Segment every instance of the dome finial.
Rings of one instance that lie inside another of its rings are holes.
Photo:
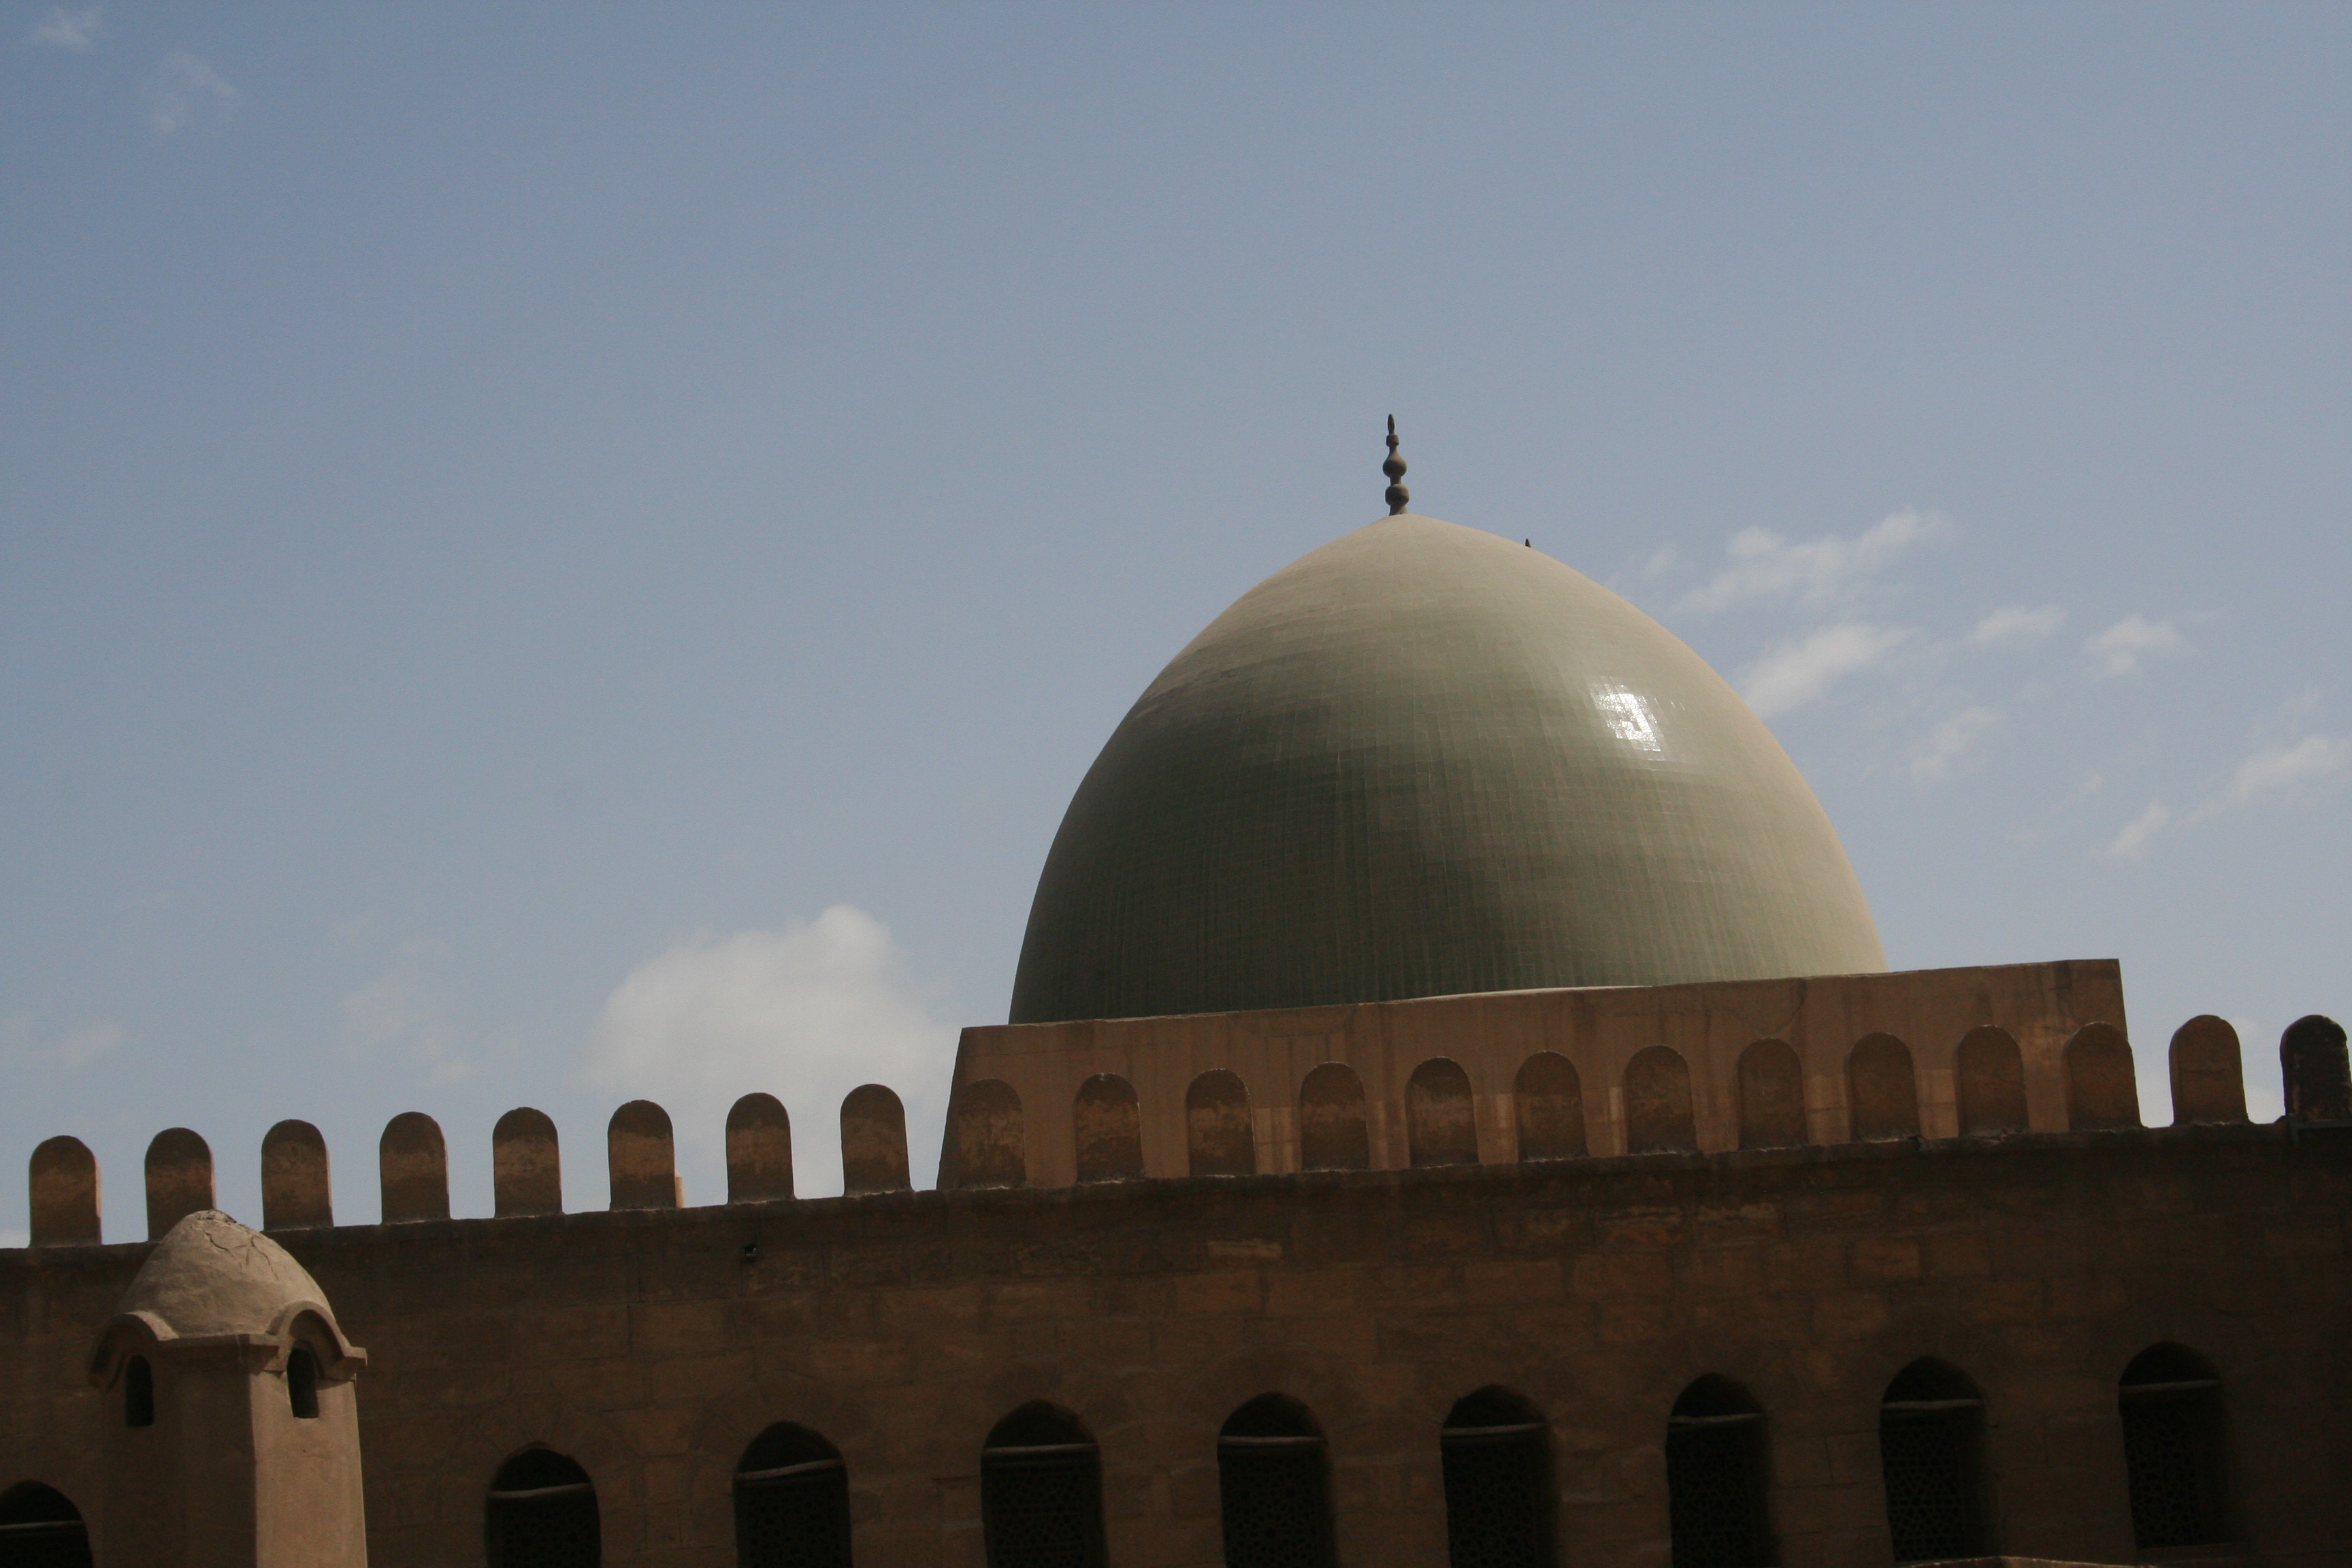
[[[1410,492],[1401,481],[1408,467],[1398,452],[1399,443],[1394,416],[1388,416],[1388,431],[1386,439],[1389,454],[1381,469],[1391,481],[1385,494],[1391,516],[1404,513],[1410,500]]]

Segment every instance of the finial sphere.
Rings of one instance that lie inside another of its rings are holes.
[[[1388,430],[1386,440],[1389,454],[1381,468],[1391,481],[1384,497],[1389,505],[1391,516],[1403,514],[1411,499],[1409,489],[1401,482],[1408,466],[1398,452],[1399,442],[1394,416],[1388,416]]]

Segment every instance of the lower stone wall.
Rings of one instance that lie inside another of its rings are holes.
[[[373,1359],[359,1392],[374,1568],[479,1563],[485,1489],[502,1458],[532,1441],[569,1453],[594,1478],[613,1568],[733,1563],[730,1473],[746,1443],[780,1419],[820,1431],[846,1459],[860,1568],[982,1563],[978,1449],[997,1419],[1038,1398],[1073,1411],[1100,1444],[1111,1563],[1139,1568],[1220,1562],[1215,1434],[1235,1406],[1267,1391],[1303,1401],[1328,1436],[1340,1562],[1354,1568],[1445,1561],[1438,1428],[1457,1398],[1496,1384],[1526,1397],[1549,1420],[1563,1563],[1663,1568],[1669,1561],[1663,1438],[1676,1394],[1709,1372],[1744,1384],[1768,1416],[1771,1512],[1785,1565],[1887,1563],[1876,1428],[1885,1385],[1914,1357],[1937,1355],[1971,1376],[1985,1394],[1998,1548],[2016,1555],[2105,1563],[2134,1560],[2116,1391],[2125,1363],[2153,1342],[2179,1341],[2219,1368],[2231,1425],[2232,1485],[2253,1563],[2352,1564],[2349,1458],[2352,1151],[2276,1127],[2235,1127],[1236,1179],[1230,1178],[282,1232]],[[0,1254],[0,1480],[45,1479],[89,1508],[97,1400],[81,1380],[87,1348],[147,1248],[118,1245]]]

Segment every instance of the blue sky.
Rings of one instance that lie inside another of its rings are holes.
[[[2258,1114],[2275,1114],[2277,1031],[2302,1013],[2348,1011],[2352,346],[2352,12],[2327,6],[1421,7],[79,6],[0,9],[0,1129],[13,1162],[58,1131],[89,1142],[107,1172],[110,1238],[141,1235],[138,1163],[153,1131],[184,1122],[212,1141],[226,1207],[255,1216],[260,1134],[288,1115],[327,1131],[341,1218],[374,1218],[373,1142],[395,1111],[429,1110],[448,1132],[457,1212],[487,1213],[489,1125],[526,1102],[558,1119],[572,1206],[602,1205],[602,1124],[618,1100],[645,1093],[677,1115],[688,1202],[718,1198],[717,1117],[746,1088],[779,1092],[793,1110],[803,1191],[838,1188],[830,1125],[841,1091],[877,1077],[906,1095],[923,1167],[956,1025],[1001,1020],[1034,879],[1070,790],[1129,701],[1197,628],[1267,572],[1379,512],[1381,418],[1399,416],[1418,510],[1533,542],[1659,615],[1765,710],[1842,830],[1898,967],[2111,955],[2123,960],[2149,1118],[2165,1120],[2164,1043],[2196,1012],[2239,1023]]]

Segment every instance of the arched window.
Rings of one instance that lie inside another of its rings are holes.
[[[1855,1142],[1894,1141],[1919,1136],[1921,1126],[1915,1068],[1911,1052],[1902,1041],[1888,1034],[1874,1033],[1861,1038],[1848,1053],[1847,1067],[1851,1139]]]
[[[1410,1163],[1416,1168],[1479,1163],[1472,1086],[1465,1070],[1454,1061],[1441,1056],[1420,1063],[1409,1079],[1405,1100]]]
[[[1332,1061],[1320,1064],[1305,1076],[1299,1094],[1298,1122],[1301,1168],[1305,1170],[1363,1170],[1370,1167],[1366,1098],[1360,1076],[1346,1063]]]
[[[1138,1099],[1130,1081],[1116,1073],[1100,1073],[1088,1078],[1078,1089],[1073,1107],[1076,1182],[1139,1180],[1144,1175]]]
[[[1242,1079],[1228,1069],[1211,1069],[1195,1078],[1185,1096],[1189,1171],[1192,1176],[1255,1174],[1256,1168],[1254,1132],[1248,1092]]]
[[[1983,1481],[1984,1402],[1973,1384],[1962,1373],[1940,1362],[1922,1359],[1904,1370],[1888,1386],[1882,1405],[1880,1431],[1882,1461],[1889,1528],[1897,1563],[1985,1555],[1990,1552]]]
[[[1679,1053],[1665,1046],[1651,1046],[1635,1054],[1625,1068],[1623,1083],[1628,1153],[1697,1151],[1690,1077],[1687,1065]]]
[[[2227,1470],[2221,1385],[2210,1364],[2186,1348],[2168,1342],[2144,1351],[2128,1364],[2120,1380],[2118,1400],[2135,1532],[2140,1550],[2210,1544],[2231,1539],[2226,1482]]]
[[[1220,1432],[1218,1457],[1225,1568],[1332,1568],[1335,1561],[1327,1450],[1324,1438],[1303,1405],[1270,1394],[1252,1400],[1233,1413]]]
[[[755,1438],[739,1459],[733,1481],[738,1568],[849,1568],[852,1559],[845,1468],[836,1449],[822,1436],[797,1425],[779,1422]]]
[[[1673,1568],[1763,1568],[1774,1561],[1768,1521],[1765,1416],[1748,1393],[1726,1378],[1711,1374],[1695,1381],[1677,1399],[1669,1416],[1665,1452],[1669,1492]]]
[[[126,1362],[122,1376],[124,1424],[133,1428],[152,1426],[155,1423],[156,1406],[152,1366],[144,1357],[133,1355]]]
[[[1801,1063],[1793,1048],[1781,1040],[1769,1038],[1755,1040],[1742,1052],[1738,1063],[1739,1144],[1742,1149],[1804,1146],[1809,1142]]]
[[[289,1353],[285,1379],[291,1414],[299,1419],[317,1419],[319,1413],[318,1388],[320,1370],[317,1357],[307,1345],[296,1344]]]
[[[84,1521],[70,1500],[52,1487],[30,1481],[16,1484],[0,1495],[0,1563],[14,1568],[90,1568],[92,1559]]]
[[[1490,1387],[1456,1403],[1440,1431],[1450,1568],[1553,1568],[1553,1497],[1548,1423],[1524,1398]]]
[[[1036,1403],[1024,1406],[996,1425],[982,1451],[982,1495],[986,1558],[989,1568],[1104,1568],[1106,1558],[1100,1489],[1099,1456],[1096,1444],[1076,1418],[1046,1404]]]
[[[488,1496],[484,1526],[488,1568],[600,1568],[601,1527],[593,1483],[583,1468],[571,1458],[543,1447],[530,1447],[510,1458],[498,1470]]]

